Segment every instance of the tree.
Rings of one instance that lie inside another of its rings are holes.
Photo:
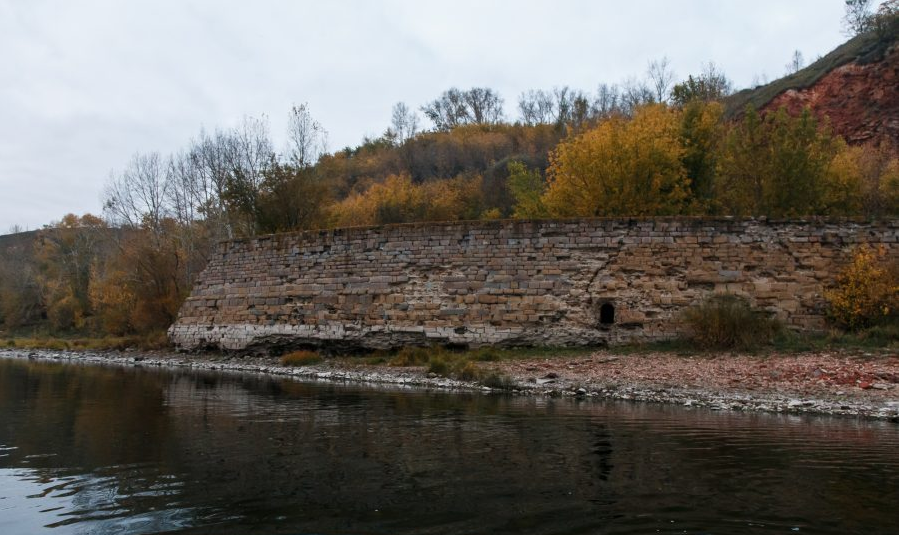
[[[660,60],[654,60],[649,63],[647,70],[647,76],[649,77],[651,86],[655,93],[655,98],[656,102],[667,102],[669,98],[672,84],[675,78],[675,73],[671,70],[669,61],[667,57],[664,57]]]
[[[854,36],[863,33],[869,29],[872,17],[871,7],[872,5],[872,0],[845,0],[845,9],[844,16],[842,20],[845,33],[849,36]]]
[[[522,122],[527,125],[532,126],[540,124],[551,124],[555,118],[555,103],[552,94],[543,90],[529,90],[519,96],[518,106]]]
[[[593,105],[594,113],[597,118],[608,118],[622,112],[621,107],[621,96],[620,91],[617,85],[610,85],[603,83],[598,86]]]
[[[793,54],[789,63],[785,65],[786,70],[786,74],[789,75],[799,72],[805,65],[804,58],[800,50],[795,50]]]
[[[535,170],[529,170],[523,162],[513,161],[508,164],[509,175],[508,180],[508,187],[515,201],[514,212],[514,218],[535,218],[546,217],[547,211],[542,199],[546,184],[539,171]]]
[[[503,118],[503,100],[498,93],[488,88],[476,87],[465,91],[456,88],[452,88],[444,92],[441,97],[422,107],[423,113],[433,122],[436,129],[442,131],[447,131],[458,126],[469,124],[495,124],[501,122]]]
[[[703,71],[698,76],[689,75],[687,79],[673,87],[671,100],[675,104],[681,106],[691,101],[696,100],[708,102],[719,100],[729,95],[732,91],[732,84],[723,72],[713,63],[709,62],[703,67]]]
[[[403,102],[398,102],[393,106],[391,118],[391,126],[389,132],[392,132],[395,137],[395,143],[401,145],[416,134],[418,129],[418,115]]]
[[[89,299],[89,287],[92,269],[104,250],[103,241],[107,237],[106,224],[101,218],[88,214],[79,217],[73,214],[68,214],[59,221],[45,227],[38,235],[35,245],[35,256],[38,266],[37,281],[48,318],[52,327],[59,331],[85,327],[88,319],[93,313]]]
[[[484,212],[483,207],[481,189],[482,179],[479,175],[469,176],[460,175],[452,179],[432,181],[421,184],[414,184],[408,175],[392,175],[382,182],[374,184],[365,190],[351,195],[345,199],[331,206],[332,222],[335,226],[351,226],[385,224],[421,221],[443,221],[463,219],[476,219]]]
[[[576,130],[594,117],[594,110],[588,95],[581,91],[566,87],[554,87],[552,91],[532,90],[522,94],[519,98],[519,106],[522,122],[531,126],[543,124],[549,124],[561,127],[569,127]]]
[[[0,324],[7,328],[14,328],[38,321],[44,308],[37,277],[37,267],[33,257],[33,240],[14,240],[0,248]]]
[[[637,110],[632,120],[612,118],[572,139],[561,142],[551,156],[549,186],[542,200],[551,215],[564,217],[593,216],[641,216],[682,214],[689,205],[689,182],[682,163],[684,152],[680,140],[680,113],[663,105],[650,105]]]
[[[720,141],[724,131],[722,123],[724,108],[720,103],[693,100],[682,107],[681,120],[681,142],[684,150],[682,161],[690,183],[691,196],[695,204],[695,211],[706,214],[714,205],[714,182],[718,163]]]
[[[325,210],[329,200],[328,186],[315,175],[313,170],[308,168],[298,168],[274,162],[265,172],[260,194],[260,213],[259,228],[260,232],[272,233],[294,230],[320,228],[326,224]]]
[[[638,108],[651,104],[656,102],[654,92],[644,81],[631,77],[623,83],[619,99],[621,112],[629,116],[634,114]]]
[[[259,208],[259,193],[266,171],[275,159],[275,155],[269,134],[267,118],[264,116],[260,118],[245,117],[239,125],[224,134],[224,158],[227,173],[223,195],[231,226],[235,234],[242,236],[252,236],[258,231],[257,226],[260,215]]]
[[[290,161],[295,167],[304,168],[310,166],[317,161],[320,156],[327,151],[327,132],[318,121],[314,120],[308,109],[308,103],[292,106],[288,119],[288,152]]]
[[[878,36],[882,38],[890,36],[895,36],[899,31],[899,0],[887,0],[882,2],[877,11],[871,18],[869,26]]]
[[[112,175],[105,188],[104,211],[107,217],[113,224],[135,228],[146,225],[153,229],[157,229],[166,215],[166,202],[168,194],[169,182],[166,178],[166,169],[158,152],[144,154],[135,154],[123,172],[118,176]]]
[[[747,107],[743,120],[732,127],[725,140],[715,184],[716,197],[725,213],[736,215],[761,215],[777,217],[803,216],[824,212],[831,163],[841,148],[826,128],[821,128],[809,110],[805,109],[800,116],[793,118],[782,108],[761,118],[753,108]]]
[[[502,121],[503,117],[503,99],[496,92],[488,88],[476,87],[466,91],[463,95],[471,118],[471,122],[475,124],[494,124]]]

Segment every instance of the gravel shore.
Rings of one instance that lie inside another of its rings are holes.
[[[757,411],[819,414],[899,421],[899,355],[843,352],[766,355],[685,356],[662,353],[617,354],[612,350],[604,350],[582,357],[534,358],[479,364],[484,368],[512,378],[514,395],[574,396],[665,403],[727,411]],[[188,354],[169,352],[99,352],[2,349],[0,357],[52,359],[62,361],[250,372],[328,381],[403,385],[450,390],[492,390],[476,383],[435,376],[424,369],[366,365],[349,358],[331,359],[313,366],[284,367],[275,358],[214,354]]]

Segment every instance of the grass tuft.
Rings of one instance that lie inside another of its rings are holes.
[[[319,354],[315,352],[307,350],[300,350],[287,353],[281,357],[281,364],[285,366],[299,367],[312,365],[320,363],[323,360]]]

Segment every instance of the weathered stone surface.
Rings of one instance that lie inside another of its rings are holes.
[[[205,347],[234,350],[271,345],[327,345],[378,348],[433,342],[467,345],[576,345],[668,339],[679,334],[678,311],[712,293],[733,293],[746,296],[754,307],[770,311],[794,329],[815,330],[824,327],[824,290],[859,243],[882,244],[893,258],[899,256],[899,220],[875,222],[809,220],[786,221],[692,218],[612,219],[432,223],[273,235],[221,243],[169,332],[174,343],[186,349]],[[600,324],[600,308],[607,303],[614,305],[614,323]]]
[[[841,66],[827,73],[809,87],[801,89],[790,89],[778,95],[762,108],[764,112],[771,111],[784,107],[794,116],[809,108],[821,120],[827,120],[834,132],[853,144],[870,142],[883,143],[894,143],[899,137],[899,46],[894,45],[880,61],[869,63],[852,62]]]

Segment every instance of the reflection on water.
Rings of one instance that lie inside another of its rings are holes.
[[[119,368],[0,359],[0,533],[531,533],[899,533],[899,425],[821,418],[722,413],[651,405],[384,390],[298,382],[257,376]]]

